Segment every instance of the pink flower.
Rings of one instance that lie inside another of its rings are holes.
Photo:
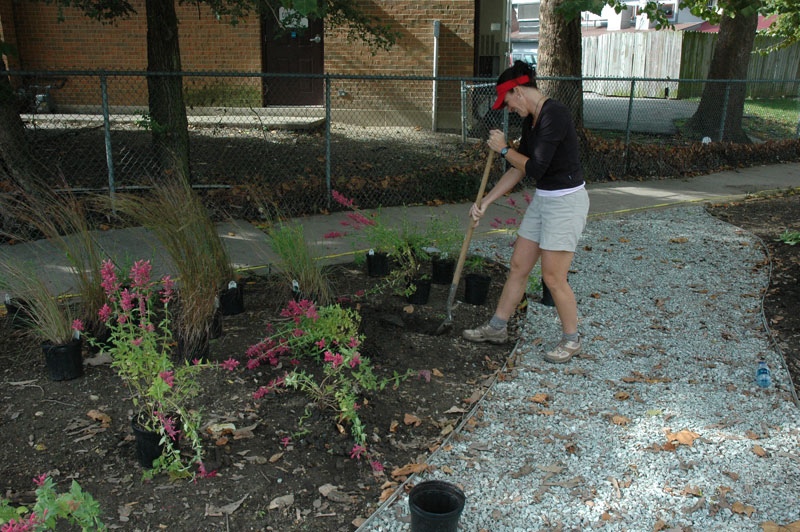
[[[124,324],[127,322],[128,316],[127,314],[123,313],[119,315],[117,319],[119,324]]]
[[[99,317],[104,323],[108,323],[112,314],[112,310],[106,302],[98,312]]]
[[[490,223],[490,226],[495,229],[500,227],[500,224],[494,221]]]
[[[159,373],[160,378],[171,388],[174,384],[174,373],[171,369],[170,371],[164,371]]]
[[[134,306],[133,304],[134,294],[127,289],[122,290],[120,304],[124,311],[128,311],[132,310]]]
[[[356,459],[360,459],[362,453],[366,452],[366,447],[358,444],[355,444],[352,449],[351,452],[351,456],[350,454],[351,459],[355,458]]]
[[[376,460],[374,461],[370,461],[370,465],[375,472],[380,472],[384,471],[384,467],[381,462],[380,462]]]
[[[516,207],[516,201],[513,199],[514,198],[509,196],[507,200],[508,205],[513,206],[511,207]]]
[[[131,344],[134,346],[138,346],[142,343],[143,339],[142,336],[131,341]]]
[[[353,348],[358,347],[356,346],[360,345],[360,341],[356,338],[351,336],[347,345],[348,347]]]
[[[325,340],[324,338],[314,343],[320,349],[324,349],[326,344]]]
[[[352,358],[349,364],[351,368],[355,368],[358,365],[362,363],[359,353],[356,353]]]
[[[292,331],[292,335],[295,337],[300,337],[304,335],[305,333],[304,331],[298,328],[297,328]]]
[[[327,349],[324,353],[324,358],[322,359],[326,362],[331,362],[334,360],[334,356],[332,352],[328,350]]]
[[[532,198],[529,193],[525,192],[523,196],[527,204],[529,204],[532,202]]]
[[[79,331],[79,332],[84,330],[84,326],[81,320],[79,319],[75,319],[72,324],[72,329],[75,331]]]
[[[428,384],[431,380],[431,372],[430,370],[422,369],[424,370],[419,370],[418,374],[418,378],[422,377],[423,378],[425,379]]]
[[[220,364],[221,367],[230,371],[233,371],[240,363],[239,361],[232,358],[229,358]]]
[[[334,231],[324,235],[325,240],[326,239],[331,239],[344,237],[347,233],[343,233]]]
[[[201,363],[201,359],[197,358],[195,358],[192,360],[192,364],[196,366],[200,364]]]
[[[217,475],[217,471],[215,470],[208,472],[202,462],[200,462],[198,466],[198,476],[201,478],[207,478],[216,477]]]
[[[33,511],[27,519],[21,518],[18,520],[12,519],[0,528],[0,532],[32,532],[39,529],[38,527],[46,522],[47,508],[42,512],[42,516],[40,519]]]
[[[33,478],[33,482],[37,485],[41,487],[43,486],[45,482],[47,477],[47,473],[43,473],[37,477]]]
[[[102,262],[101,269],[101,276],[102,280],[101,284],[107,296],[109,296],[118,290],[119,286],[118,280],[115,273],[115,268],[113,262],[110,260],[106,260]]]
[[[292,359],[291,358],[290,363],[292,366],[296,366],[300,364],[300,361],[296,359]]]
[[[141,324],[140,322],[140,328],[141,328],[145,331],[150,333],[154,332],[155,328],[154,324],[150,323],[146,323],[142,322]]]
[[[341,354],[337,353],[333,358],[332,362],[332,366],[334,369],[336,368],[343,363],[343,357]]]
[[[268,394],[272,391],[270,388],[264,386],[260,386],[257,391],[253,393],[253,396],[254,400],[257,400]]]
[[[291,440],[291,438],[287,437],[285,437],[281,439],[282,444],[283,442],[284,447],[288,447],[289,444]]]
[[[351,208],[355,208],[354,205],[354,200],[346,198],[344,195],[335,190],[332,190],[332,196],[335,201],[341,205],[345,207]]]
[[[365,292],[365,290],[358,290],[357,292],[356,290],[355,296],[359,297],[364,296]]]
[[[163,289],[160,291],[161,299],[161,303],[168,303],[172,298],[174,291],[174,281],[167,275],[162,278]]]
[[[152,268],[149,260],[140,260],[135,262],[130,272],[130,276],[134,287],[144,287],[150,280],[150,275]]]
[[[507,225],[516,225],[516,223],[517,223],[515,218],[510,218],[505,221],[506,226]]]
[[[175,428],[175,423],[173,419],[169,417],[162,415],[159,411],[154,411],[154,414],[159,418],[166,433],[174,440],[179,437],[180,431]]]

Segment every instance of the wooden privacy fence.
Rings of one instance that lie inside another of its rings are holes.
[[[582,37],[583,52],[582,69],[583,77],[612,77],[663,78],[690,80],[706,79],[718,35],[714,33],[667,30],[655,31],[627,32],[609,32],[602,35]],[[749,64],[747,79],[762,81],[796,79],[800,77],[800,44],[794,44],[786,48],[765,55],[752,53]],[[689,98],[701,96],[704,84],[700,82],[683,81],[672,82],[637,84],[634,97],[659,97]],[[747,98],[797,97],[800,86],[797,82],[769,83],[749,83],[747,87]],[[598,84],[589,90],[605,95],[629,95],[629,87],[623,87],[612,84]],[[765,48],[775,42],[774,38],[758,35],[753,49]]]

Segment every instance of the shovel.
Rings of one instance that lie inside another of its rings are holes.
[[[463,242],[458,261],[456,266],[452,283],[450,288],[446,306],[447,315],[446,318],[436,330],[435,334],[439,335],[447,331],[452,325],[452,307],[469,246],[474,229],[478,222],[470,218],[470,223]],[[488,178],[495,155],[495,151],[490,151],[486,163],[482,179],[475,203],[480,207],[483,196],[488,180]]]

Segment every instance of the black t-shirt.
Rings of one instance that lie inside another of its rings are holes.
[[[535,127],[531,129],[533,115],[528,115],[523,122],[521,142],[518,151],[529,158],[525,168],[526,175],[535,179],[536,187],[543,190],[557,190],[577,187],[584,183],[581,170],[577,135],[569,110],[558,101],[548,99],[543,105]]]

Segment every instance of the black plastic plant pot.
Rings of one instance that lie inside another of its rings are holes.
[[[369,277],[382,277],[388,275],[389,271],[389,259],[387,254],[383,252],[372,252],[367,254],[367,272]]]
[[[141,466],[146,469],[152,469],[154,461],[158,459],[163,453],[163,447],[160,442],[161,436],[159,432],[146,430],[141,424],[135,416],[131,422],[133,432],[135,439],[137,457]]]
[[[409,494],[409,508],[411,515],[411,532],[456,532],[458,528],[458,522],[465,505],[465,495],[461,489],[454,485],[443,481],[434,480],[422,482],[413,487]]]
[[[7,315],[7,319],[12,329],[22,329],[30,327],[31,321],[31,314],[29,308],[29,306],[25,300],[13,299],[10,301],[6,301],[5,306]]]
[[[542,295],[541,304],[547,306],[555,306],[555,303],[553,299],[550,291],[545,283],[543,278],[541,282],[542,284]]]
[[[482,305],[486,303],[491,282],[491,278],[488,274],[473,273],[465,275],[465,284],[464,301],[474,305]]]
[[[432,282],[436,284],[442,284],[447,285],[452,283],[455,269],[455,260],[450,259],[432,258]]]
[[[220,307],[223,316],[229,316],[239,314],[244,311],[243,296],[243,288],[241,284],[237,284],[236,286],[227,288],[221,292],[219,297]]]
[[[65,344],[58,345],[54,345],[43,343],[41,345],[51,380],[60,381],[75,379],[83,375],[82,343],[82,339],[77,339]]]
[[[431,279],[417,279],[412,282],[415,287],[415,291],[411,294],[407,296],[407,300],[409,303],[422,305],[427,304],[430,296],[431,283]]]

